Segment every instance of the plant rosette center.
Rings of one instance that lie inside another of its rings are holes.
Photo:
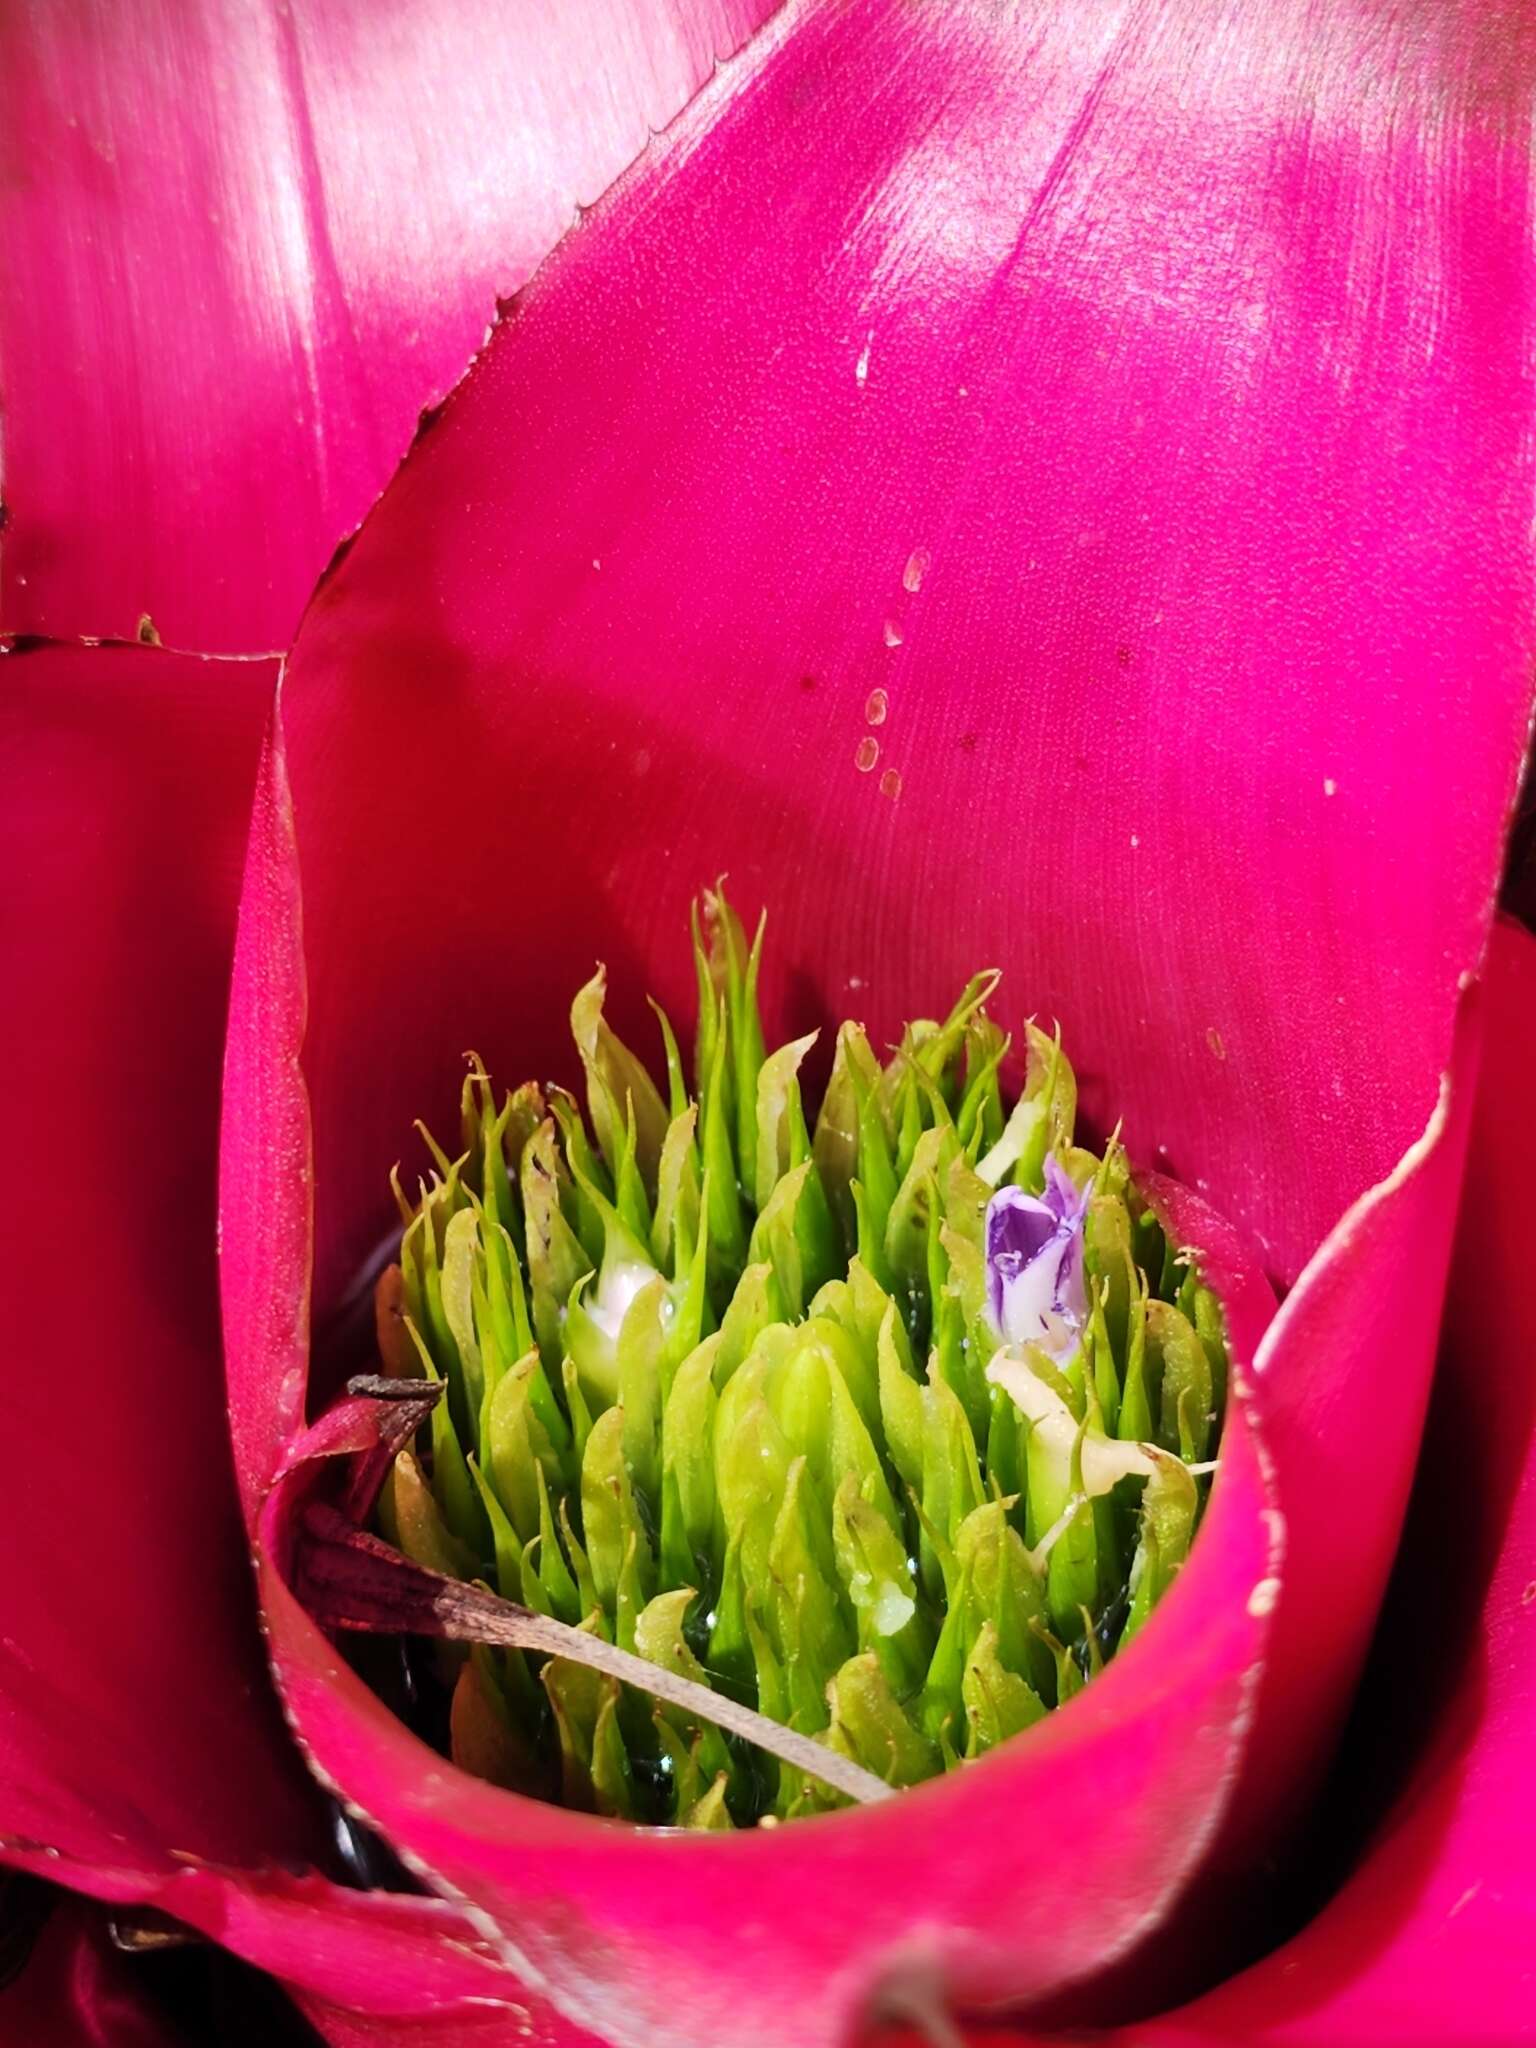
[[[1138,1635],[1187,1557],[1210,1486],[1227,1391],[1227,1347],[1218,1299],[1139,1193],[1117,1136],[1098,1152],[1077,1141],[1075,1076],[1058,1037],[1027,1021],[1017,1046],[987,1012],[1000,977],[977,974],[943,1021],[913,1021],[883,1061],[856,1022],[843,1022],[814,1122],[800,1080],[815,1034],[768,1051],[756,998],[764,925],[751,942],[719,890],[693,922],[699,1008],[689,1068],[661,1010],[662,1085],[606,1024],[601,968],[572,1003],[587,1100],[530,1082],[501,1098],[472,1058],[454,1156],[423,1131],[434,1163],[412,1198],[395,1178],[403,1235],[375,1294],[379,1373],[352,1386],[389,1418],[306,1562],[304,1597],[330,1628],[402,1637],[402,1656],[360,1643],[359,1665],[396,1711],[467,1770],[500,1786],[627,1821],[712,1829],[769,1825],[907,1787],[978,1757],[1060,1708]],[[1011,1106],[1003,1089],[1018,1050],[1024,1079]]]

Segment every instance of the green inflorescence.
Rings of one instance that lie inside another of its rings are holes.
[[[1139,1630],[1189,1550],[1222,1412],[1227,1364],[1219,1306],[1137,1196],[1116,1140],[1100,1155],[1074,1143],[1076,1081],[1058,1040],[1026,1024],[1024,1091],[1009,1113],[999,1080],[1011,1042],[985,1012],[998,975],[975,976],[944,1023],[914,1022],[883,1065],[858,1024],[844,1023],[813,1132],[798,1077],[813,1038],[766,1050],[756,995],[761,950],[717,892],[693,920],[699,1007],[691,1095],[674,1032],[660,1011],[666,1093],[605,1023],[601,969],[572,1005],[587,1099],[525,1083],[499,1105],[478,1059],[463,1086],[461,1145],[407,1202],[400,1259],[379,1284],[380,1347],[388,1370],[447,1382],[423,1445],[399,1456],[379,1506],[380,1529],[413,1559],[601,1636],[825,1742],[893,1785],[908,1785],[981,1754],[1064,1702]],[[457,1761],[499,1782],[633,1820],[719,1828],[799,1815],[839,1802],[821,1782],[579,1663],[479,1647],[454,1654],[450,1744]],[[1040,1192],[1048,1154],[1091,1196],[1084,1237],[1089,1310],[1077,1348],[1063,1361],[1026,1348],[989,1378],[999,1343],[986,1314],[983,1215],[999,1183]]]

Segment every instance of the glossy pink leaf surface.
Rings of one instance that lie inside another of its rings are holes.
[[[284,1730],[264,1667],[231,1460],[219,1348],[214,1170],[221,1056],[241,855],[275,664],[207,661],[153,649],[52,646],[0,656],[0,861],[11,881],[0,902],[0,946],[9,970],[0,1039],[18,1196],[8,1477],[0,1499],[0,1554],[6,1561],[0,1633],[0,1859],[114,1901],[155,1903],[317,1995],[343,1999],[365,1973],[383,2010],[444,2012],[506,1993],[457,1911],[439,1902],[350,1892],[303,1867],[329,1858],[322,1807]]]
[[[1348,1883],[1303,1934],[1257,1966],[1165,2019],[1106,2037],[1107,2048],[1197,2048],[1240,2040],[1272,2048],[1336,2048],[1339,2043],[1406,2048],[1447,2041],[1492,2048],[1536,2038],[1529,1963],[1536,1927],[1527,1820],[1534,1796],[1530,1735],[1536,1710],[1536,1461],[1533,1457],[1536,1303],[1527,1280],[1535,1221],[1528,1166],[1536,1140],[1536,1074],[1528,1054],[1536,1008],[1536,939],[1508,923],[1496,930],[1487,968],[1484,1041],[1429,1439],[1438,1452],[1422,1469],[1388,1620],[1372,1671],[1382,1743],[1398,1740],[1392,1706],[1411,1702],[1451,1680],[1388,1815]],[[1044,2048],[1059,2035],[976,2032],[977,2048]],[[1431,1658],[1425,1658],[1425,1601],[1439,1617]]]
[[[316,575],[389,478],[418,418],[459,377],[503,295],[518,286],[568,226],[766,14],[771,0],[525,0],[509,11],[462,0],[379,9],[363,0],[214,0],[64,7],[26,0],[0,13],[0,381],[5,393],[4,497],[10,517],[0,543],[0,623],[12,630],[130,635],[145,611],[174,644],[224,652],[286,647]]]
[[[330,2048],[443,2048],[450,2041],[453,2048],[603,2048],[592,2035],[549,2015],[540,2020],[534,2030],[505,2011],[464,2012],[449,2024],[433,2017],[413,2022],[384,2019],[303,1999],[300,2008]]]
[[[0,862],[11,881],[0,903],[0,940],[9,984],[0,1024],[17,1209],[8,1473],[0,1501],[0,1553],[7,1561],[0,1645],[0,1837],[131,1870],[170,1873],[177,1857],[250,1862],[299,1853],[312,1839],[311,1802],[266,1686],[233,1492],[220,1377],[214,1196],[219,1064],[242,836],[275,675],[273,663],[211,663],[151,650],[53,647],[0,657]]]
[[[1061,1018],[1092,1116],[1124,1115],[1133,1152],[1205,1193],[1295,1291],[1253,1361],[1266,1486],[1237,1424],[1214,1518],[1178,1593],[1135,1654],[1032,1743],[889,1808],[732,1844],[659,1843],[475,1787],[417,1745],[360,1689],[267,1568],[264,1590],[282,1686],[315,1759],[414,1856],[495,1916],[511,1962],[614,2041],[832,2040],[876,1990],[941,1985],[962,2004],[1047,1997],[1120,1955],[1198,1874],[1232,1874],[1305,1794],[1363,1652],[1412,1472],[1458,1185],[1477,1015],[1456,1034],[1459,985],[1480,957],[1530,701],[1528,71],[1481,7],[1407,24],[1350,6],[1273,8],[1241,29],[1217,6],[939,8],[866,0],[782,17],[544,268],[312,606],[285,682],[286,746],[267,761],[244,898],[224,1130],[226,1338],[249,1511],[302,1420],[310,1277],[321,1403],[349,1365],[342,1312],[391,1220],[384,1180],[417,1115],[450,1117],[460,1052],[475,1043],[502,1077],[570,1072],[564,1012],[595,955],[607,959],[618,1021],[650,1046],[642,990],[687,1014],[686,899],[719,869],[774,918],[773,1028],[860,1011],[880,1037],[994,960],[1013,1004]],[[1163,1948],[1219,1966],[1210,1884],[1194,1893],[1204,1943]]]
[[[1536,1722],[1536,1472],[1532,1432],[1536,1414],[1536,1298],[1528,1282],[1536,1216],[1529,1171],[1536,1140],[1536,1071],[1529,1054],[1536,1007],[1536,940],[1510,925],[1497,932],[1488,971],[1486,1038],[1430,1433],[1441,1452],[1425,1470],[1410,1529],[1403,1598],[1393,1606],[1375,1702],[1385,1716],[1397,1698],[1431,1687],[1444,1675],[1423,1665],[1425,1600],[1443,1617],[1434,1649],[1455,1660],[1453,1685],[1407,1783],[1358,1873],[1304,1935],[1266,1962],[1160,2026],[1136,2030],[1137,2048],[1185,2048],[1237,2039],[1287,2048],[1330,2048],[1343,2041],[1404,2048],[1435,2040],[1492,2048],[1536,2038],[1530,1957],[1536,1948],[1536,1893],[1529,1856],[1529,1819],[1536,1793],[1531,1734]]]

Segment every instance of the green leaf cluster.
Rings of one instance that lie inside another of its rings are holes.
[[[436,1167],[402,1208],[401,1256],[380,1287],[380,1346],[387,1369],[426,1373],[447,1383],[423,1442],[400,1456],[380,1508],[381,1527],[410,1554],[704,1683],[828,1744],[899,1787],[976,1757],[1066,1700],[1140,1629],[1188,1553],[1220,1424],[1226,1366],[1220,1309],[1135,1193],[1117,1140],[1099,1154],[1076,1143],[1076,1080],[1058,1039],[1026,1023],[1017,1049],[986,1011],[999,977],[977,974],[944,1019],[912,1022],[882,1060],[856,1022],[840,1026],[814,1119],[803,1080],[816,1035],[767,1049],[758,1000],[764,925],[750,938],[719,889],[693,918],[698,1011],[690,1069],[659,1009],[664,1086],[609,1026],[600,968],[571,1008],[585,1098],[528,1084],[499,1101],[478,1059],[465,1078],[457,1153],[428,1141]],[[479,1650],[459,1668],[453,1722],[461,1762],[604,1814],[727,1828],[814,1811],[836,1797],[815,1781],[583,1666]],[[1005,1181],[1039,1193],[1048,1154],[1092,1194],[1084,1241],[1091,1310],[1076,1352],[1059,1364],[1036,1352],[1000,1361],[985,1307],[984,1211]],[[1024,1080],[1011,1106],[1002,1091],[1016,1049]]]

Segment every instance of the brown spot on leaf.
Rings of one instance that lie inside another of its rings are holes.
[[[394,1379],[413,1379],[420,1376],[421,1367],[405,1321],[405,1296],[402,1270],[398,1264],[391,1264],[381,1273],[375,1289],[374,1304],[377,1345],[385,1376]]]

